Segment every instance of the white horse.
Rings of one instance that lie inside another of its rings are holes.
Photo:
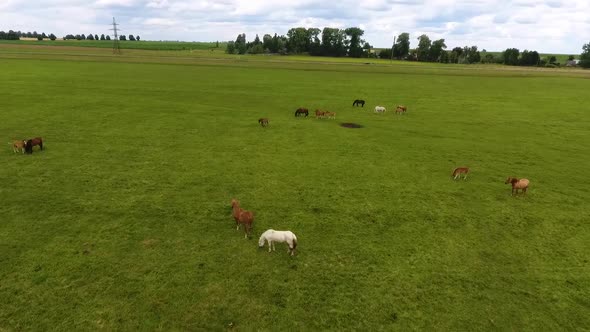
[[[288,251],[293,257],[297,244],[297,238],[293,232],[289,231],[277,231],[270,229],[261,234],[259,241],[259,247],[264,247],[265,239],[268,243],[270,253],[272,249],[275,250],[275,246],[273,242],[287,242],[289,247]]]
[[[374,112],[377,113],[384,113],[386,112],[386,108],[382,106],[376,106]]]

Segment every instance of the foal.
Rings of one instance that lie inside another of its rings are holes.
[[[20,140],[16,140],[12,142],[12,144],[14,153],[16,153],[20,151],[22,151],[22,153],[26,153],[25,152],[26,141]]]
[[[269,119],[267,118],[260,118],[258,121],[258,122],[262,127],[266,127],[268,125],[269,121]]]
[[[528,188],[529,183],[529,179],[520,179],[513,177],[508,177],[505,182],[505,184],[506,184],[510,183],[512,187],[512,195],[517,195],[518,193],[519,188],[524,196],[525,195]]]
[[[236,199],[232,199],[231,203],[232,207],[232,214],[236,222],[236,230],[240,230],[239,229],[240,224],[244,224],[245,238],[248,238],[249,234],[251,233],[252,225],[254,218],[253,212],[244,210],[240,208],[239,203]]]
[[[455,180],[458,178],[460,179],[462,173],[463,175],[464,180],[466,180],[469,169],[468,167],[459,167],[455,169],[454,170],[452,174],[453,179]]]

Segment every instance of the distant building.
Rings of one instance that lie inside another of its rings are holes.
[[[567,61],[566,66],[578,66],[580,62],[580,60],[578,59],[573,59],[575,60],[571,60]]]

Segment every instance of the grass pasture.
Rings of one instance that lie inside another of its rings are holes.
[[[0,155],[0,330],[226,330],[279,330],[582,330],[590,328],[590,252],[588,156],[590,137],[590,75],[585,71],[558,71],[399,64],[370,66],[300,62],[140,58],[28,53],[23,55],[0,51],[0,132],[6,140],[43,135],[47,149],[30,155],[15,155],[7,144]],[[255,247],[259,234],[269,228],[292,230],[300,238],[297,256],[288,258],[284,244],[272,255]],[[228,203],[236,196],[244,208],[255,211],[254,236],[247,241],[235,228]],[[337,111],[336,121],[292,117],[299,106]],[[510,175],[531,179],[528,197],[513,197],[503,180]],[[467,181],[451,181],[452,168],[465,164],[473,169]],[[394,104],[407,104],[409,113],[399,117],[392,113]],[[361,129],[340,128],[340,121],[363,124]],[[270,126],[262,129],[256,122],[259,117],[270,117]],[[370,111],[380,103],[389,109],[383,116]],[[350,107],[356,97],[368,101],[364,108]]]

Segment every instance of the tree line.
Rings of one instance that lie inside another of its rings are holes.
[[[251,54],[270,53],[286,55],[291,54],[308,54],[314,56],[328,56],[343,57],[341,56],[392,59],[414,61],[463,64],[484,63],[492,63],[516,66],[544,66],[555,67],[561,65],[553,55],[542,59],[538,52],[534,50],[527,50],[521,51],[516,48],[508,48],[499,54],[489,53],[485,49],[480,52],[476,45],[459,47],[448,50],[445,39],[432,40],[425,34],[419,35],[417,48],[410,49],[410,34],[406,32],[399,34],[391,48],[381,49],[378,53],[371,50],[372,46],[362,38],[364,30],[354,27],[343,29],[325,27],[324,29],[299,27],[289,29],[286,35],[265,34],[261,41],[257,34],[253,42],[247,42],[245,33],[238,35],[235,41],[228,42],[226,52],[230,54]],[[580,57],[580,65],[590,67],[590,43],[583,46],[584,51]],[[569,61],[574,60],[575,56],[570,56]]]
[[[76,35],[69,34],[62,38],[65,40],[111,40],[111,37],[108,35],[101,34],[100,38],[97,34],[89,34],[85,36],[84,34]],[[121,40],[140,41],[140,37],[139,35],[135,36],[131,34],[129,34],[127,38],[124,34],[119,36],[119,40]]]
[[[48,35],[46,33],[42,33],[40,34],[35,31],[33,32],[25,32],[9,30],[8,32],[0,31],[0,40],[18,40],[22,37],[23,38],[37,38],[38,40],[47,39],[55,40],[56,36],[52,33]]]
[[[288,54],[299,54],[306,53],[316,56],[332,56],[337,57],[348,56],[357,58],[369,56],[371,47],[369,43],[362,39],[364,32],[361,28],[353,27],[343,29],[326,27],[322,30],[315,28],[308,28],[299,27],[289,29],[286,36],[265,34],[261,41],[257,34],[253,42],[246,42],[246,34],[239,34],[235,41],[228,42],[226,52],[230,54],[256,54],[265,53]]]
[[[36,38],[39,40],[48,39],[52,40],[56,40],[57,38],[53,33],[49,34],[43,33],[40,34],[35,31],[31,32],[25,32],[9,30],[8,32],[0,31],[0,40],[18,40],[21,38]],[[69,34],[61,38],[64,40],[111,40],[111,36],[102,34],[99,38],[98,34],[87,34],[89,35],[80,34],[72,35],[74,34]],[[131,34],[127,35],[129,36],[121,35],[119,36],[119,40],[140,41],[140,35],[135,36]]]

